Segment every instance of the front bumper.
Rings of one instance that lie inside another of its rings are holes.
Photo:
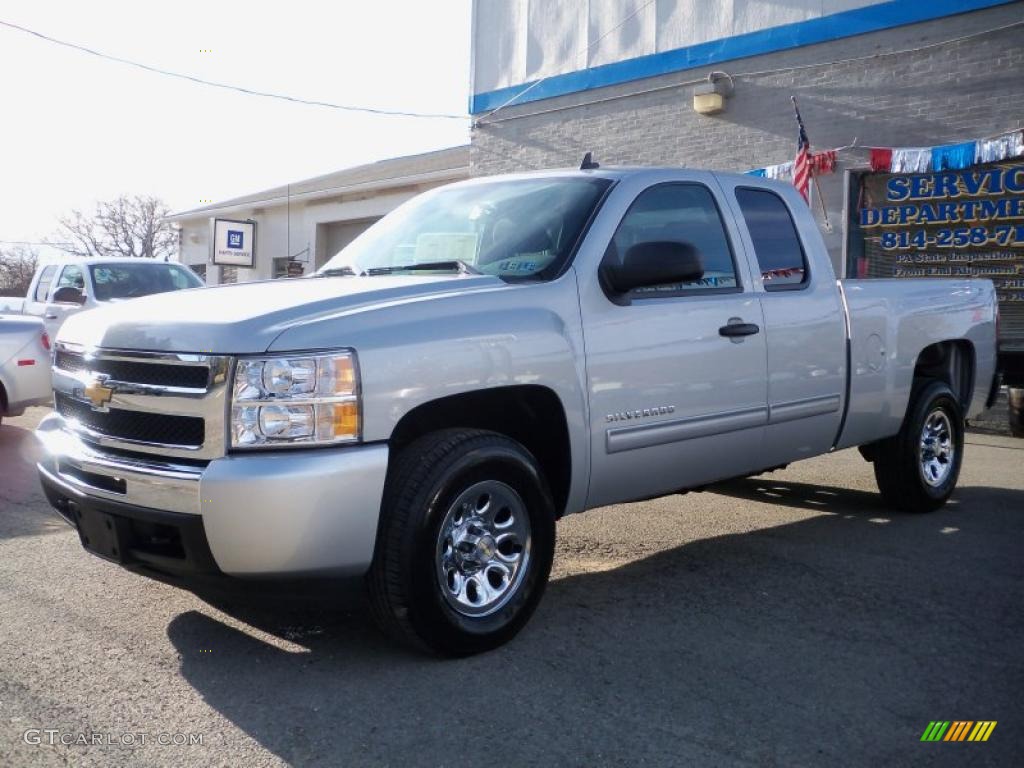
[[[389,452],[385,444],[231,455],[205,463],[164,462],[99,452],[65,429],[61,416],[52,413],[41,422],[36,433],[45,450],[37,469],[50,502],[68,521],[82,529],[81,514],[105,521],[132,553],[119,546],[115,560],[132,567],[136,560],[165,572],[204,573],[210,570],[233,576],[269,577],[286,576],[349,576],[364,573],[372,559]],[[182,544],[173,548],[179,562],[168,562],[165,550],[156,565],[146,561],[146,547],[131,546],[145,540],[153,525]]]

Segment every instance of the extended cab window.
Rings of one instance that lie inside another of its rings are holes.
[[[809,277],[805,255],[795,226],[788,209],[782,199],[771,191],[747,188],[736,188],[736,196],[752,241],[765,289],[770,290],[803,285]]]
[[[56,268],[55,264],[44,268],[38,281],[34,295],[34,300],[38,302],[46,302],[48,290],[52,282]]]
[[[667,295],[680,295],[717,289],[734,290],[739,286],[729,241],[718,208],[710,191],[702,185],[690,183],[666,183],[649,188],[638,196],[623,219],[611,242],[606,258],[621,258],[631,246],[646,242],[668,241],[691,243],[700,254],[704,267],[704,276],[696,281],[641,288],[632,292],[631,298],[647,298]]]

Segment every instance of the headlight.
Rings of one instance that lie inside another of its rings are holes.
[[[324,354],[238,359],[235,370],[231,410],[231,447],[237,448],[274,447],[290,445],[332,444],[359,441],[361,433],[359,387],[355,358],[353,351],[340,351]]]

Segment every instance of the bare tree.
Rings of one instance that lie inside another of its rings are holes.
[[[19,245],[4,249],[0,248],[0,295],[15,296],[25,296],[27,292],[38,264],[38,253],[33,248]]]
[[[121,196],[113,200],[97,203],[95,214],[89,216],[76,209],[61,219],[57,235],[48,244],[78,257],[130,257],[167,259],[177,253],[178,235],[164,219],[171,211],[159,198],[144,196]]]

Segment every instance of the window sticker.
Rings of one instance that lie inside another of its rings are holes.
[[[413,261],[417,263],[427,263],[459,260],[471,265],[476,263],[478,248],[479,234],[470,232],[447,233],[441,232],[421,233],[417,236]]]

